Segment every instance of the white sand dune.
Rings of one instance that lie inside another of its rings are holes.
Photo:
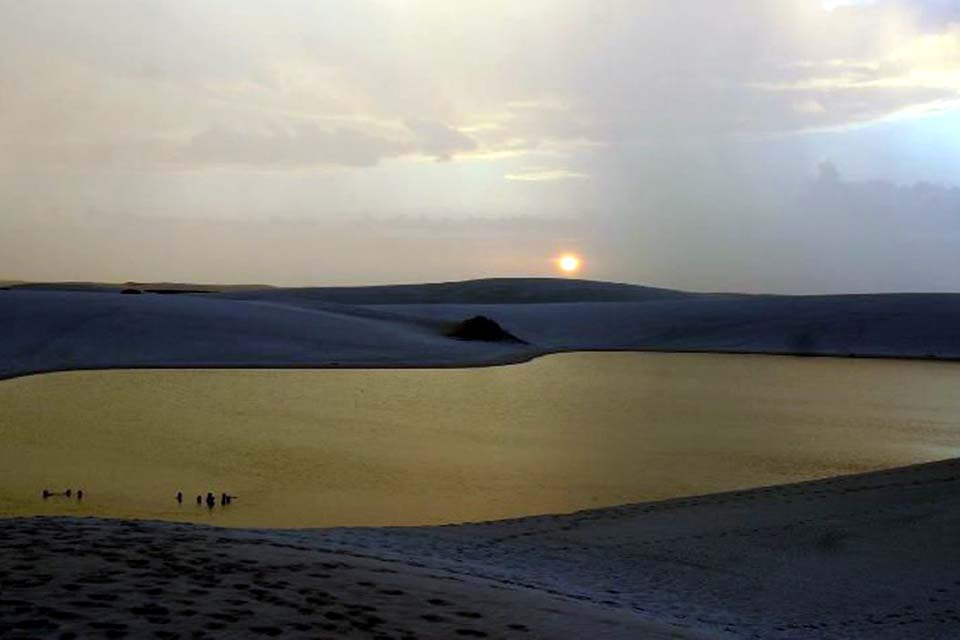
[[[856,476],[578,513],[472,525],[417,528],[306,530],[291,531],[224,529],[164,523],[61,518],[0,519],[0,634],[4,637],[180,637],[587,638],[909,638],[944,639],[960,637],[960,461],[954,460]]]
[[[374,637],[401,638],[501,637],[550,638],[959,638],[960,629],[960,462],[953,460],[874,474],[578,513],[463,526],[302,531],[228,530],[176,524],[63,518],[0,519],[0,637]],[[692,294],[620,285],[534,278],[402,287],[237,291],[210,293],[125,295],[106,287],[21,287],[0,291],[0,378],[66,369],[134,367],[467,366],[520,360],[555,351],[595,349],[664,350],[960,358],[960,295],[937,294],[785,297]],[[479,313],[491,317],[527,344],[470,342],[446,337],[451,323]]]
[[[0,378],[56,370],[123,367],[212,366],[220,367],[467,366],[519,361],[548,352],[582,350],[638,350],[707,351],[856,356],[960,358],[960,294],[899,294],[831,296],[749,296],[726,294],[692,294],[630,285],[549,279],[501,279],[451,283],[381,287],[243,290],[218,293],[125,295],[106,287],[35,285],[0,291]],[[467,342],[446,337],[450,323],[480,314],[489,316],[528,344]]]

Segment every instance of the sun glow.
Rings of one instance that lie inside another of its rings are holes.
[[[580,269],[582,261],[578,256],[570,254],[564,254],[557,259],[557,265],[562,272],[566,274],[572,274],[578,272]]]

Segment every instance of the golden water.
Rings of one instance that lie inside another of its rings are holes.
[[[184,520],[235,526],[304,526],[444,523],[549,513],[800,480],[960,456],[960,365],[944,363],[693,354],[580,353],[549,356],[521,365],[473,369],[413,370],[147,370],[55,373],[0,382],[0,515],[68,514]],[[230,507],[196,507],[194,495],[208,490],[239,495]],[[86,499],[40,498],[41,489],[84,488]],[[183,506],[173,500],[178,489],[187,494]]]

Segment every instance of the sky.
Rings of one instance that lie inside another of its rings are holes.
[[[323,285],[457,280],[476,277],[557,275],[556,256],[572,252],[583,258],[579,277],[705,291],[804,293],[884,291],[960,291],[960,0],[369,0],[85,0],[0,0],[0,278],[32,280],[162,281]]]

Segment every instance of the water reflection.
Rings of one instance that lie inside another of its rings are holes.
[[[584,353],[550,356],[523,365],[478,369],[414,370],[191,370],[70,372],[0,382],[0,515],[62,513],[185,520],[249,526],[302,526],[441,523],[555,512],[790,481],[950,457],[960,451],[959,365],[936,363],[689,354]],[[84,486],[84,501],[41,500],[43,487]],[[225,508],[194,504],[193,496],[209,492],[240,495],[236,503]],[[189,498],[178,503],[178,490]]]

